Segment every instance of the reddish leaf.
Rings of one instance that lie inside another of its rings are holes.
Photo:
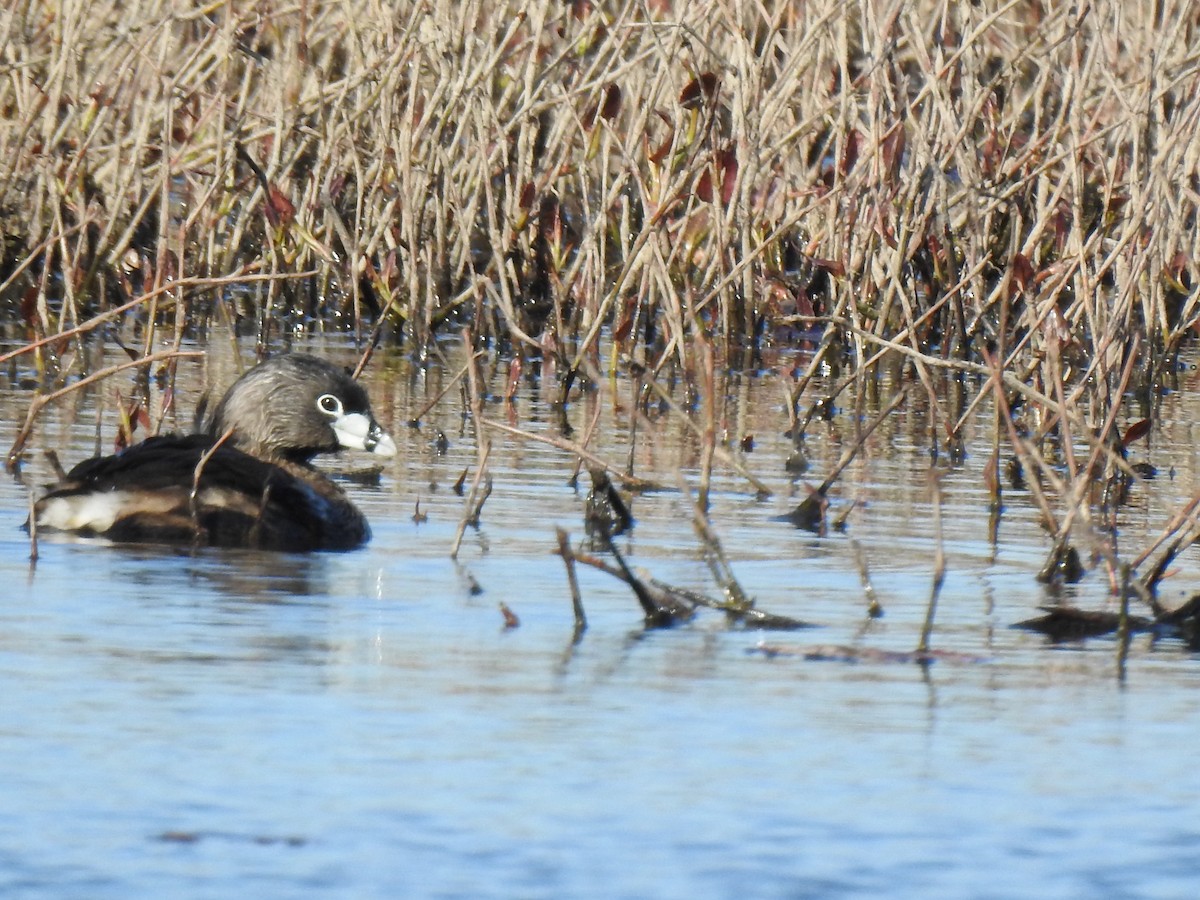
[[[812,258],[810,261],[814,268],[827,274],[834,277],[841,277],[845,275],[845,265],[840,261],[831,259],[819,258]]]
[[[728,204],[733,198],[736,185],[736,179],[738,171],[738,165],[735,153],[731,150],[726,150],[718,153],[712,163],[701,175],[696,187],[697,196],[705,202],[710,202],[714,199],[713,178],[714,170],[718,173],[720,180],[720,197],[723,204]]]
[[[632,331],[634,320],[635,303],[631,298],[626,304],[623,310],[622,317],[613,334],[614,341],[618,344],[623,344],[629,337]]]
[[[978,152],[984,172],[991,175],[998,171],[1001,163],[1002,146],[993,129],[980,145]]]
[[[396,250],[392,249],[385,257],[380,274],[380,277],[385,285],[392,287],[396,284],[398,274],[397,255]]]
[[[290,225],[295,216],[295,207],[291,202],[276,186],[271,185],[265,211],[269,223],[275,228]]]
[[[711,102],[715,98],[719,85],[719,80],[713,72],[705,72],[688,83],[681,92],[679,101],[685,109],[696,109],[702,106],[705,101]]]
[[[516,394],[519,386],[519,382],[522,370],[522,361],[521,357],[515,356],[510,363],[508,377],[504,397],[506,401],[511,401]]]
[[[23,294],[20,303],[20,317],[26,324],[30,326],[34,325],[37,311],[38,289],[36,285],[30,285]]]
[[[874,225],[874,230],[889,247],[895,249],[898,245],[894,225],[894,221],[885,218],[885,214],[883,209],[879,209],[875,218]]]
[[[852,129],[846,137],[842,157],[839,163],[839,173],[845,177],[851,171],[858,160],[862,141],[862,137],[858,129]]]
[[[655,164],[660,164],[670,152],[673,141],[674,132],[672,128],[668,133],[663,142],[655,149],[648,154],[648,160]]]
[[[728,205],[733,198],[739,169],[737,158],[733,150],[724,150],[717,156],[721,174],[721,198],[723,204]]]
[[[591,106],[585,114],[583,118],[584,127],[590,129],[596,124],[598,117],[610,121],[618,116],[622,103],[622,95],[620,87],[616,84],[611,82],[604,87],[602,97],[598,105]]]
[[[902,124],[897,124],[884,139],[881,149],[887,184],[894,185],[898,178],[906,145],[906,133]]]
[[[1030,260],[1022,254],[1019,253],[1014,255],[1010,268],[1012,273],[1013,279],[1021,291],[1026,291],[1029,285],[1033,282],[1035,274]]]
[[[1128,204],[1130,197],[1127,193],[1119,192],[1111,194],[1105,210],[1107,215],[1115,215]]]
[[[367,255],[362,256],[363,274],[371,283],[379,283],[379,274],[371,259]]]
[[[1122,447],[1127,447],[1133,442],[1148,434],[1151,429],[1152,424],[1151,419],[1147,418],[1133,423],[1126,430],[1121,439],[1121,443]]]
[[[934,235],[929,235],[926,241],[926,245],[931,256],[939,263],[945,264],[947,258],[945,250],[940,241]]]
[[[533,182],[526,182],[522,188],[518,202],[519,208],[526,211],[530,209],[535,198],[536,191],[536,187]]]
[[[601,106],[600,113],[601,117],[607,120],[612,120],[619,114],[622,103],[622,93],[620,87],[614,83],[609,83],[605,89],[603,102]]]
[[[340,199],[347,183],[347,177],[344,175],[337,175],[331,182],[329,188],[329,195],[332,200],[336,201]]]
[[[1056,250],[1060,255],[1065,245],[1067,236],[1071,227],[1071,218],[1066,208],[1061,203],[1052,216],[1050,220],[1052,224],[1055,237],[1055,246]]]
[[[414,127],[418,126],[425,120],[426,99],[422,96],[418,96],[412,102],[412,113],[411,122]]]

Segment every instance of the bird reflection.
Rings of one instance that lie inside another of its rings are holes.
[[[174,574],[185,577],[190,587],[217,594],[225,598],[247,602],[281,604],[308,604],[328,596],[331,592],[329,561],[324,554],[294,554],[233,550],[203,550],[196,552],[174,547],[142,545],[113,545],[127,565],[127,573],[137,584],[163,580],[164,567],[170,567]]]

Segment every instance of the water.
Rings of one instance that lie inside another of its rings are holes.
[[[724,469],[715,482],[714,521],[737,575],[765,609],[823,625],[789,634],[730,630],[711,612],[686,627],[646,633],[630,591],[598,571],[580,571],[590,628],[576,645],[562,562],[553,553],[555,523],[581,538],[582,493],[566,484],[574,461],[554,448],[497,435],[492,461],[495,489],[455,563],[448,555],[464,502],[450,488],[476,453],[456,390],[414,430],[402,424],[446,383],[437,369],[416,377],[402,360],[380,360],[368,383],[401,451],[379,486],[352,486],[376,533],[368,549],[347,554],[184,553],[42,537],[38,565],[30,568],[24,522],[28,489],[10,478],[0,480],[0,786],[0,895],[7,897],[465,897],[1192,896],[1200,780],[1190,755],[1200,708],[1200,663],[1176,641],[1135,637],[1122,682],[1112,639],[1051,647],[1039,636],[1008,628],[1050,598],[1032,577],[1047,550],[1027,497],[1010,495],[997,546],[988,543],[980,458],[945,472],[948,568],[933,645],[964,657],[932,664],[814,662],[801,654],[819,645],[912,650],[926,609],[934,549],[918,414],[901,412],[832,493],[838,508],[857,497],[848,533],[816,537],[771,520],[805,494],[784,477],[779,379],[770,373],[737,379],[729,410],[730,429],[756,435],[747,462],[779,495],[763,503]],[[713,592],[679,495],[665,490],[635,499],[636,528],[619,546],[661,580]],[[1175,475],[1140,493],[1123,516],[1129,547],[1138,546],[1194,488],[1196,469],[1187,396],[1170,397],[1152,460]],[[32,443],[26,483],[50,478],[40,449],[52,445],[71,463],[95,448],[95,401],[106,402],[102,444],[112,438],[112,390],[51,411]],[[637,471],[670,484],[699,463],[695,441],[670,417],[643,424]],[[594,452],[623,460],[628,385],[605,395]],[[6,380],[0,392],[0,444],[10,445],[30,395]],[[510,416],[518,427],[547,432],[546,394],[527,384]],[[858,541],[886,615],[869,623],[850,537]],[[814,433],[814,482],[841,453],[837,433]],[[1111,603],[1096,571],[1067,598],[1092,609]],[[1162,595],[1172,604],[1187,596],[1197,566],[1186,555]],[[570,410],[579,438],[594,408],[583,401]],[[504,629],[501,601],[520,617],[519,628]],[[434,446],[438,428],[450,441],[444,456]],[[429,521],[411,518],[418,497]]]

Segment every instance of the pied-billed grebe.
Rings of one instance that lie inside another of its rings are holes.
[[[81,463],[34,505],[37,527],[100,536],[116,541],[204,545],[294,551],[351,549],[365,543],[371,534],[365,518],[340,488],[309,463],[315,455],[352,447],[386,457],[396,454],[395,443],[373,418],[366,391],[339,368],[311,356],[293,354],[276,357],[247,372],[230,387],[214,413],[205,434],[152,437],[113,456],[97,457]]]

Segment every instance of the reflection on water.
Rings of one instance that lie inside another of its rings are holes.
[[[492,457],[494,490],[455,563],[447,557],[464,501],[451,489],[476,452],[454,391],[414,429],[403,425],[451,376],[380,356],[370,376],[371,395],[400,447],[378,486],[348,486],[371,520],[375,540],[362,552],[302,556],[133,548],[43,536],[36,568],[23,531],[28,488],[52,477],[41,449],[54,446],[67,464],[112,441],[112,394],[95,393],[47,414],[20,482],[0,480],[0,766],[5,802],[0,819],[0,894],[6,897],[255,896],[833,896],[849,894],[1101,896],[1190,894],[1198,783],[1188,752],[1200,701],[1200,665],[1177,641],[1135,637],[1123,685],[1116,678],[1115,641],[1059,646],[1007,627],[1052,598],[1031,578],[1047,550],[1028,499],[1011,493],[996,545],[989,542],[981,459],[945,470],[948,568],[933,643],[965,658],[929,666],[805,661],[803,652],[817,644],[911,651],[925,614],[932,569],[926,416],[918,405],[894,416],[831,494],[836,509],[855,502],[848,533],[814,537],[771,520],[807,493],[784,476],[779,377],[768,372],[730,380],[725,425],[732,441],[754,434],[746,463],[777,492],[766,502],[726,470],[714,479],[713,518],[738,579],[764,608],[823,624],[818,631],[766,635],[728,630],[714,612],[681,629],[644,633],[632,595],[608,576],[582,568],[579,580],[591,627],[576,645],[562,561],[553,555],[555,523],[582,537],[583,490],[569,484],[574,461],[550,446],[497,437]],[[715,594],[679,492],[666,490],[633,498],[636,527],[617,542],[633,563],[674,584]],[[1123,511],[1122,541],[1136,547],[1196,486],[1195,414],[1181,395],[1166,399],[1169,428],[1151,450],[1164,478]],[[673,488],[679,471],[694,479],[701,459],[695,439],[666,414],[643,423],[633,457],[638,472]],[[569,410],[578,436],[601,405],[593,451],[612,460],[628,456],[627,384]],[[550,429],[546,388],[531,380],[511,407],[493,403],[489,414],[533,431]],[[814,474],[826,472],[842,451],[844,421],[836,419],[809,444]],[[0,390],[0,444],[9,445],[30,396],[14,383]],[[868,620],[853,538],[858,542],[885,616]],[[1111,603],[1096,572],[1066,596],[1094,609]],[[1186,554],[1163,599],[1178,603],[1198,580]],[[205,379],[198,364],[178,401],[183,419]],[[520,615],[520,628],[504,629],[500,601]],[[217,382],[234,368],[220,359],[208,364]],[[771,656],[758,651],[764,641],[790,652]]]

